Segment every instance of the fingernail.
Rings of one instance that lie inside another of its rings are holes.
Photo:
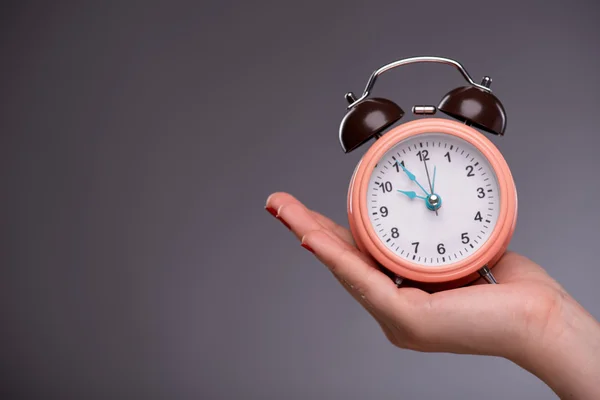
[[[308,245],[305,243],[301,243],[301,246],[310,252],[314,254],[314,250]]]
[[[277,211],[273,208],[269,206],[265,206],[265,210],[269,212],[273,217],[277,217]]]
[[[282,218],[278,215],[275,217],[285,226],[289,229],[291,230],[291,228],[289,224]]]

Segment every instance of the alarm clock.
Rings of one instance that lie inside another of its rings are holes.
[[[517,217],[517,196],[515,184],[507,163],[501,153],[485,134],[504,135],[507,119],[503,105],[490,89],[492,79],[486,75],[480,84],[475,83],[464,67],[455,60],[439,57],[412,57],[390,63],[373,72],[362,95],[358,99],[351,91],[344,96],[349,104],[339,130],[340,145],[346,154],[371,140],[375,140],[359,161],[351,178],[347,199],[349,226],[358,248],[373,257],[398,286],[414,286],[432,292],[468,285],[480,277],[492,285],[497,283],[492,271],[494,265],[506,250],[513,234]],[[406,114],[398,105],[387,99],[369,96],[378,77],[385,72],[398,67],[416,63],[439,63],[455,67],[467,81],[466,85],[452,90],[442,98],[438,106],[418,105],[412,107],[412,113],[419,118],[402,124],[396,124]],[[444,118],[432,117],[438,110],[445,114]]]

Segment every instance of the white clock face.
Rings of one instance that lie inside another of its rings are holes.
[[[433,267],[452,264],[468,257],[478,250],[489,238],[497,222],[500,206],[500,196],[496,174],[486,157],[470,143],[453,135],[438,133],[427,133],[413,136],[395,145],[377,162],[369,181],[367,195],[367,204],[370,220],[377,235],[385,246],[400,257],[422,266]]]

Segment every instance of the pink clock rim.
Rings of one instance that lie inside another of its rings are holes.
[[[512,235],[516,219],[517,203],[515,185],[509,168],[503,156],[490,140],[471,127],[454,121],[437,118],[430,118],[405,123],[392,129],[370,147],[357,166],[351,182],[348,200],[348,211],[351,228],[359,246],[365,250],[387,269],[407,279],[424,282],[442,282],[460,279],[475,272],[483,266],[497,259],[497,255],[505,250]],[[393,146],[400,141],[419,134],[432,132],[439,132],[453,135],[467,141],[477,148],[489,161],[497,176],[500,193],[500,211],[496,225],[490,236],[481,248],[463,260],[434,269],[428,268],[401,258],[386,247],[377,236],[369,220],[366,197],[370,173],[379,159]]]

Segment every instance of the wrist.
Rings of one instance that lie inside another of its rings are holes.
[[[560,304],[540,330],[532,329],[526,329],[530,334],[525,336],[520,354],[510,358],[512,361],[531,372],[546,383],[554,392],[562,398],[575,398],[579,399],[600,398],[600,384],[597,379],[600,374],[600,324],[572,298],[567,295],[562,297]]]

